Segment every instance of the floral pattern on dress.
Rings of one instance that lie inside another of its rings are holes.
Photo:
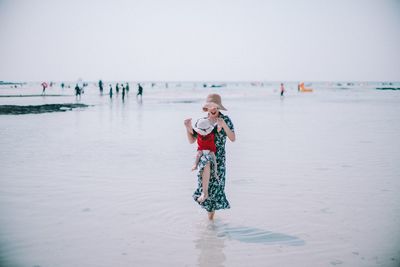
[[[225,185],[225,180],[226,170],[225,163],[226,159],[225,154],[225,146],[227,137],[226,133],[223,128],[220,132],[215,135],[215,141],[217,150],[215,154],[216,158],[218,174],[219,181],[216,177],[214,164],[212,156],[209,154],[203,154],[199,161],[197,177],[198,179],[198,185],[193,195],[194,200],[197,202],[197,199],[201,196],[202,190],[202,174],[205,166],[210,162],[210,176],[209,187],[208,191],[209,197],[203,202],[198,204],[200,205],[209,212],[216,210],[223,209],[229,209],[230,205],[227,199],[224,191]],[[228,127],[234,132],[234,127],[232,122],[229,117],[220,113],[219,116],[220,118],[224,119]]]

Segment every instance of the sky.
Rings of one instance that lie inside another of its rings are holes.
[[[0,0],[0,81],[74,81],[80,78],[85,80],[128,81],[353,81],[400,81],[400,0],[198,0],[109,0]]]

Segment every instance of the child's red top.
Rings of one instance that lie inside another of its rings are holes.
[[[215,131],[212,132],[204,136],[200,134],[197,134],[197,138],[198,150],[209,150],[215,153],[216,152],[215,137]]]

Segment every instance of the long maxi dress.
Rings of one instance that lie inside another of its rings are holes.
[[[224,191],[225,185],[225,178],[226,172],[225,161],[225,146],[227,135],[223,128],[220,132],[215,135],[215,141],[217,149],[215,154],[216,158],[218,174],[218,180],[216,177],[214,164],[212,156],[209,154],[203,154],[199,161],[197,177],[198,179],[198,183],[197,188],[194,193],[193,197],[196,202],[201,195],[202,191],[202,175],[205,165],[210,162],[210,179],[208,191],[209,196],[205,201],[198,204],[200,205],[209,212],[221,209],[229,209],[230,205],[227,199]],[[221,113],[220,112],[219,117],[225,121],[228,127],[234,132],[234,127],[232,122],[229,117]],[[197,137],[196,132],[193,137]]]

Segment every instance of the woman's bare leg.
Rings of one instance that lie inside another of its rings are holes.
[[[205,166],[203,170],[202,177],[202,192],[201,196],[196,200],[200,203],[204,202],[208,197],[208,189],[210,177],[210,163],[208,162]]]
[[[209,220],[213,220],[215,213],[215,211],[211,211],[213,212],[208,212],[208,216]]]

